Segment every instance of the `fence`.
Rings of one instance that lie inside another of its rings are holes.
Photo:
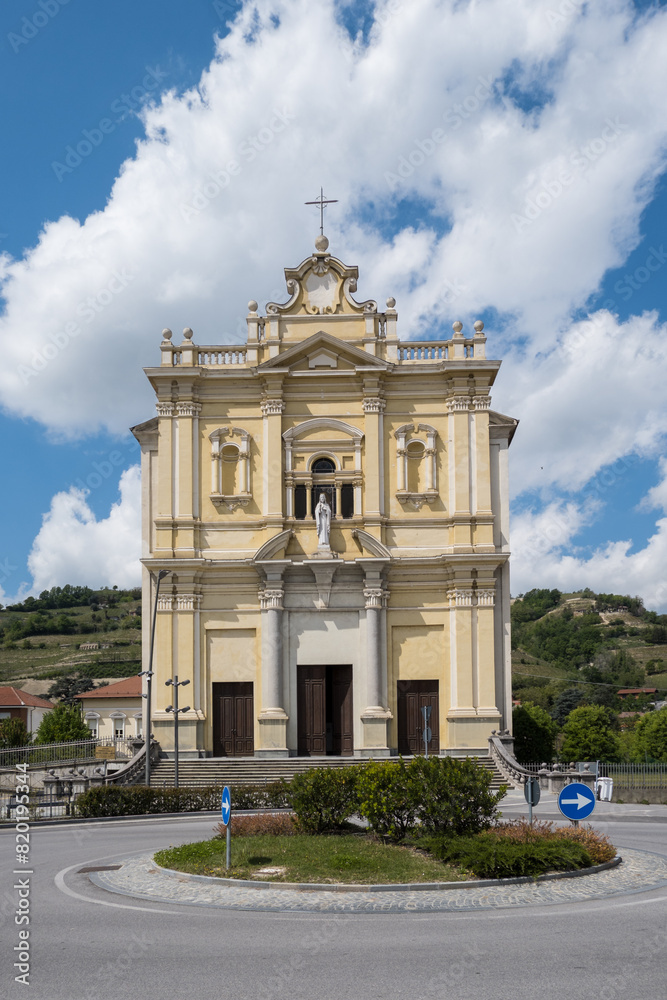
[[[599,763],[599,776],[609,777],[613,779],[615,790],[622,789],[667,789],[667,764],[647,764]]]
[[[124,738],[120,739],[108,738],[98,739],[93,738],[84,740],[39,745],[33,744],[24,747],[0,750],[0,769],[14,769],[18,764],[45,765],[53,763],[69,763],[74,764],[102,759],[131,758],[134,752],[132,739]]]
[[[56,795],[52,791],[40,790],[31,790],[28,805],[28,820],[62,818],[74,815],[74,803],[77,795],[73,793]],[[17,820],[16,811],[18,803],[15,792],[0,792],[0,822],[10,822]]]

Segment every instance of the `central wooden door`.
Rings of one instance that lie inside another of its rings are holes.
[[[353,755],[352,666],[297,666],[297,720],[298,754],[303,756],[324,755]]]
[[[435,680],[415,680],[411,681],[400,681],[397,686],[398,724],[398,753],[411,755],[424,753],[423,728],[423,718],[421,710],[424,705],[432,708],[429,724],[432,732],[432,738],[429,744],[429,753],[439,753],[439,682]]]
[[[252,682],[227,682],[213,684],[213,756],[252,756],[254,752],[254,702]]]

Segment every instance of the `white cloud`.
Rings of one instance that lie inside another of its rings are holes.
[[[548,498],[583,485],[597,470],[632,452],[654,455],[665,432],[666,410],[660,376],[665,364],[664,330],[652,314],[619,323],[610,311],[598,313],[587,326],[570,318],[597,291],[608,269],[619,266],[638,242],[640,218],[665,163],[667,11],[660,7],[639,16],[630,0],[573,5],[570,16],[556,17],[554,0],[496,0],[464,4],[450,0],[389,0],[378,4],[369,46],[351,40],[337,21],[334,0],[257,0],[242,11],[197,88],[181,96],[171,92],[143,114],[147,136],[121,170],[105,207],[80,222],[66,217],[47,223],[37,245],[21,260],[0,262],[0,285],[6,304],[0,319],[0,402],[10,414],[36,419],[58,435],[78,437],[102,427],[118,433],[151,414],[152,396],[141,368],[158,363],[160,329],[191,326],[200,345],[243,340],[246,302],[281,297],[283,265],[294,265],[309,252],[318,226],[315,211],[301,205],[323,187],[339,204],[326,210],[332,252],[361,267],[360,296],[397,297],[401,338],[418,337],[433,329],[433,318],[469,322],[490,306],[513,323],[508,333],[489,332],[489,355],[506,357],[493,404],[522,419],[513,448],[512,484],[517,493],[532,488]],[[53,510],[69,516],[73,542],[98,528],[103,561],[113,556],[81,496],[63,494]],[[393,213],[404,199],[416,199],[431,212],[432,227],[392,226]],[[641,565],[620,542],[600,558],[608,568]],[[31,558],[37,578],[52,580],[49,550],[39,540]],[[570,510],[569,518],[592,516],[587,506]],[[648,561],[659,556],[658,542],[646,549]]]
[[[108,517],[97,520],[86,500],[86,492],[73,487],[67,492],[57,493],[52,499],[49,512],[44,515],[42,526],[34,541],[27,564],[34,579],[30,593],[37,594],[43,590],[69,583],[97,587],[116,584],[123,589],[140,585],[141,571],[139,560],[141,552],[140,502],[140,466],[133,466],[122,473],[119,484],[120,500],[112,506]]]
[[[583,488],[603,467],[616,463],[617,479],[630,469],[618,460],[632,453],[655,456],[664,445],[667,423],[663,375],[667,367],[667,328],[658,322],[656,314],[635,315],[623,323],[603,309],[584,322],[573,324],[555,349],[539,357],[512,357],[505,361],[494,403],[522,421],[512,447],[512,485],[514,493],[533,489],[547,494],[555,488],[575,492]]]
[[[667,563],[667,516],[658,520],[653,534],[642,549],[632,553],[632,539],[609,542],[587,557],[578,554],[573,542],[579,531],[594,517],[599,505],[593,500],[581,506],[572,503],[554,502],[538,515],[528,511],[516,516],[512,523],[512,593],[517,594],[533,588],[547,586],[569,591],[589,587],[597,592],[642,595],[646,608],[667,614],[667,579],[664,574]],[[660,507],[667,514],[667,463],[661,462],[663,478],[648,494],[647,505]]]
[[[81,222],[66,217],[50,223],[26,258],[7,265],[3,282],[6,310],[0,321],[4,363],[0,377],[0,399],[10,413],[35,418],[61,434],[79,435],[101,426],[117,432],[145,416],[151,399],[140,367],[156,363],[160,328],[192,326],[199,343],[237,342],[248,298],[268,299],[282,285],[281,268],[306,256],[317,225],[314,210],[301,206],[322,184],[340,203],[327,211],[333,251],[361,266],[363,294],[398,297],[401,336],[420,335],[444,301],[449,320],[470,318],[489,305],[516,318],[516,329],[530,338],[530,353],[548,348],[573,307],[581,305],[636,241],[640,216],[664,157],[667,12],[660,10],[636,24],[630,0],[609,0],[554,23],[552,0],[488,0],[484,5],[422,0],[378,5],[378,21],[368,48],[352,42],[336,21],[333,0],[260,0],[243,11],[197,89],[181,96],[171,93],[145,112],[146,138],[123,167],[105,207]],[[372,222],[361,226],[358,211],[372,199],[380,222],[402,196],[422,198],[452,226],[446,234],[401,232],[392,240],[379,238]],[[547,96],[543,107],[525,111],[515,102],[509,73],[527,89],[540,87]],[[532,201],[538,214],[518,231],[511,216],[526,214]],[[386,178],[408,164],[398,187]]]

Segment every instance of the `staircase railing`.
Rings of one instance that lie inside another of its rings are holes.
[[[501,774],[514,784],[523,785],[532,774],[517,761],[512,752],[514,742],[507,729],[498,733],[494,729],[488,739],[489,747],[489,755],[496,765]]]
[[[124,766],[106,777],[105,784],[117,784],[121,785],[130,784],[141,784],[137,779],[145,774],[145,757],[147,744],[144,742],[129,762]],[[159,743],[155,740],[151,740],[151,765],[159,761],[161,749]]]

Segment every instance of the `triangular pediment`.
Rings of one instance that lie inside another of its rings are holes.
[[[339,368],[389,370],[391,364],[367,352],[324,332],[320,331],[309,338],[285,350],[275,357],[258,366],[259,373],[275,369],[291,369],[299,366],[316,371],[330,371]]]

